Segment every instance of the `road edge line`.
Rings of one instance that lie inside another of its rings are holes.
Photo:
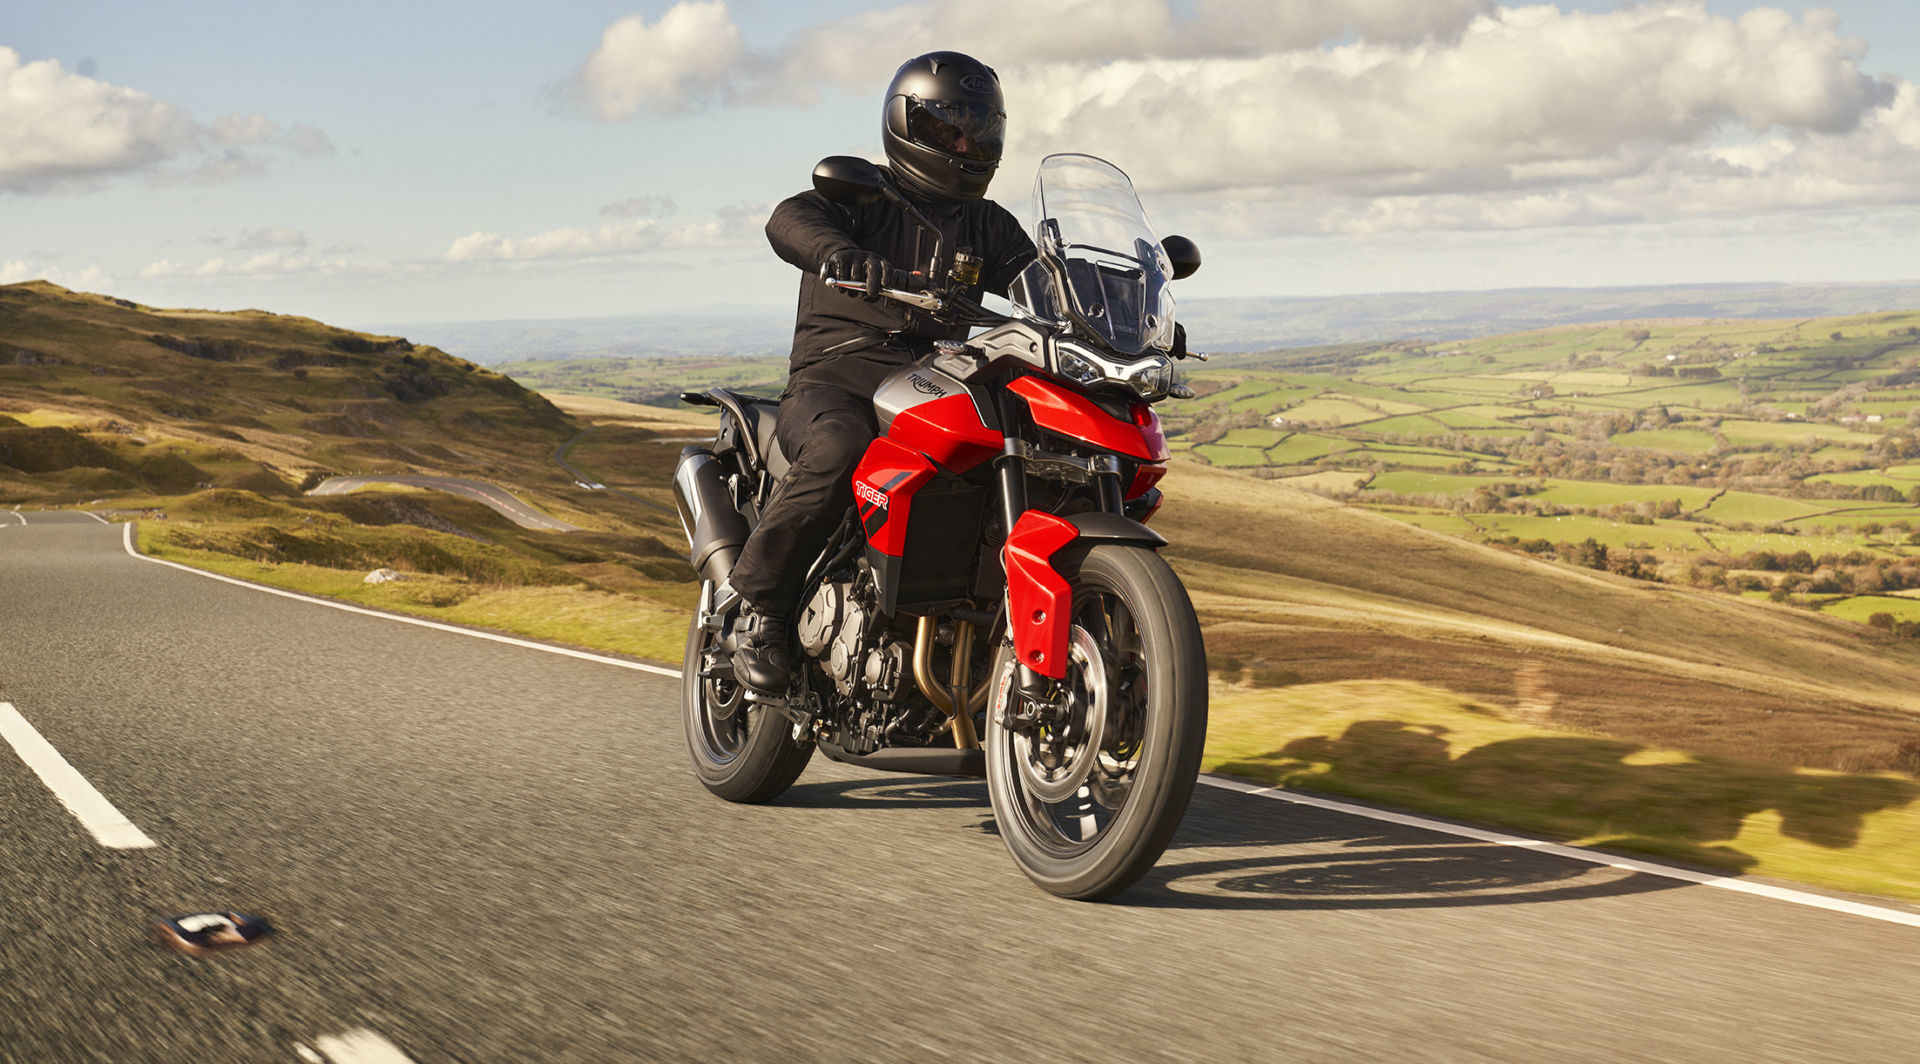
[[[1518,847],[1600,866],[1624,870],[1835,912],[1920,928],[1920,912],[1909,912],[1708,872],[1702,872],[1570,845],[1348,803],[1334,799],[1203,773],[1198,782],[1222,790],[1358,816],[1368,819],[1499,845]]]
[[[667,668],[519,638],[375,609],[317,597],[240,579],[145,555],[134,547],[134,521],[124,524],[123,546],[127,554],[139,560],[170,567],[187,573],[278,596],[349,612],[574,658],[602,663],[676,679],[681,677],[681,671]]]

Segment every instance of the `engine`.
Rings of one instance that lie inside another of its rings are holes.
[[[806,656],[820,662],[842,696],[851,697],[862,688],[876,701],[891,702],[898,699],[907,676],[908,654],[906,645],[887,632],[877,632],[870,575],[864,566],[846,579],[825,580],[796,618],[795,633]]]

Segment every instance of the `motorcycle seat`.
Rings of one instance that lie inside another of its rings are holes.
[[[776,480],[783,478],[789,468],[789,462],[780,447],[775,431],[779,402],[726,389],[713,389],[709,394],[734,417],[741,430],[741,443],[755,460]]]

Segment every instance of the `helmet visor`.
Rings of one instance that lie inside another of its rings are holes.
[[[911,97],[908,102],[908,133],[913,142],[958,157],[981,162],[999,162],[1004,139],[1005,113],[986,103],[961,101],[925,101]]]

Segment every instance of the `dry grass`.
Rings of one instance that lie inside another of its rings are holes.
[[[1304,684],[1273,692],[1216,683],[1206,768],[1268,784],[1308,788],[1610,848],[1651,854],[1723,870],[1776,876],[1841,889],[1920,899],[1920,816],[1912,807],[1920,795],[1920,781],[1890,774],[1834,773],[1684,753],[1529,721],[1528,706],[1495,706],[1441,687],[1404,680],[1351,680]]]

